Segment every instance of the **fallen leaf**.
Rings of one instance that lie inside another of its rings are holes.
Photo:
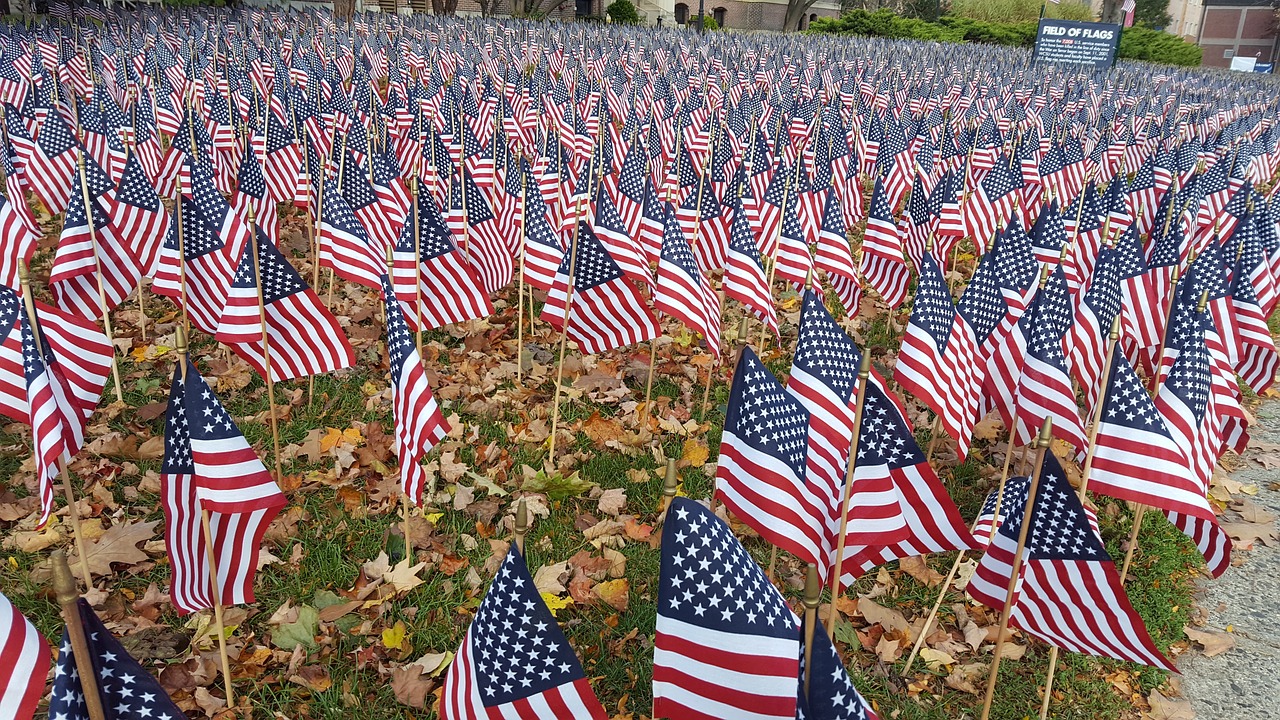
[[[620,612],[626,612],[629,602],[629,583],[627,579],[622,578],[599,583],[594,588],[595,595],[609,605]]]
[[[534,577],[535,588],[545,596],[549,594],[555,596],[561,595],[566,591],[566,587],[563,583],[564,576],[570,572],[569,563],[562,562],[545,565],[535,572]]]
[[[1158,690],[1153,690],[1147,699],[1151,709],[1149,716],[1150,720],[1195,720],[1196,716],[1189,699],[1171,699],[1165,696]]]
[[[150,522],[120,523],[111,526],[96,542],[89,545],[86,550],[86,558],[91,573],[102,575],[110,574],[112,563],[118,563],[131,565],[148,559],[147,554],[136,546],[149,541],[155,537],[154,529],[158,521]],[[77,556],[68,560],[73,574],[79,575],[82,566]]]
[[[549,593],[543,592],[541,596],[554,618],[557,615],[558,611],[574,603],[573,599],[568,597],[562,598]]]
[[[289,677],[289,681],[303,686],[315,692],[324,692],[332,686],[332,680],[326,667],[318,665],[308,665],[298,668],[298,672]]]
[[[315,640],[319,625],[318,613],[314,607],[303,605],[297,608],[297,621],[282,624],[272,632],[271,643],[283,650],[291,651],[300,646],[312,651],[318,647]]]
[[[427,699],[437,683],[424,672],[421,666],[412,663],[391,670],[391,686],[395,698],[400,704],[419,709],[425,709],[427,705]]]
[[[887,631],[897,630],[909,633],[910,626],[904,616],[899,611],[881,606],[865,596],[858,599],[857,607],[859,612],[868,623],[873,625],[879,624]]]
[[[618,488],[613,488],[604,491],[598,501],[598,509],[602,514],[615,516],[622,512],[625,507],[627,499],[625,490]]]
[[[387,648],[393,650],[399,650],[403,649],[406,636],[406,627],[403,621],[397,621],[393,627],[383,629],[381,636],[382,644]]]
[[[927,647],[923,647],[920,651],[920,657],[932,671],[939,671],[945,666],[949,666],[956,663],[955,658],[949,654]]]
[[[1210,632],[1198,630],[1189,626],[1183,629],[1187,637],[1202,647],[1204,656],[1213,657],[1220,655],[1234,648],[1236,644],[1234,637],[1227,633]]]
[[[875,648],[876,655],[882,662],[891,663],[896,661],[902,655],[901,642],[897,639],[891,639],[886,635],[882,635],[879,640]]]
[[[682,452],[681,460],[694,467],[702,467],[706,462],[709,456],[709,450],[703,439],[689,438],[684,441]]]
[[[900,559],[899,564],[900,568],[917,580],[928,587],[935,587],[943,583],[944,577],[929,566],[923,556],[911,556]]]
[[[1219,525],[1233,540],[1236,549],[1245,550],[1251,550],[1255,542],[1260,542],[1266,545],[1274,545],[1277,541],[1274,525],[1245,522],[1224,522]]]
[[[448,667],[454,657],[454,653],[446,651],[441,653],[428,653],[409,664],[421,667],[423,672],[433,676],[437,675]]]

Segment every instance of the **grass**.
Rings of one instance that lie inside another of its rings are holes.
[[[435,497],[424,512],[438,514],[426,556],[464,559],[464,569],[448,576],[437,564],[422,575],[426,582],[404,597],[323,626],[321,646],[302,661],[328,669],[333,685],[322,690],[308,688],[287,678],[287,658],[279,657],[258,673],[237,669],[237,687],[260,716],[378,720],[435,716],[399,705],[384,670],[430,652],[455,651],[490,578],[482,570],[492,553],[489,539],[507,539],[503,525],[454,508],[447,494]],[[345,592],[358,582],[361,564],[385,550],[394,560],[403,554],[397,498],[378,494],[379,473],[363,467],[352,477],[316,482],[333,468],[328,457],[314,464],[301,457],[286,464],[285,474],[301,487],[290,491],[290,504],[301,511],[295,534],[268,548],[282,559],[302,550],[297,564],[269,564],[258,573],[256,601],[247,620],[233,632],[235,643],[247,647],[270,645],[269,617],[280,605],[310,603],[318,591]],[[641,541],[618,548],[626,558],[631,602],[623,613],[600,603],[569,605],[556,617],[583,660],[586,673],[609,712],[626,717],[648,716],[651,700],[652,645],[660,551]],[[1187,618],[1192,581],[1200,561],[1192,545],[1161,518],[1151,516],[1128,585],[1134,603],[1162,649],[1178,641]],[[445,412],[463,425],[463,442],[452,442],[458,460],[511,491],[518,490],[521,466],[541,467],[546,445],[514,442],[514,428],[542,411],[534,406],[552,394],[553,375],[531,402],[513,401],[482,413],[468,412],[469,398],[442,401]],[[920,662],[910,678],[900,678],[902,661],[883,665],[865,650],[840,646],[856,682],[883,717],[904,720],[974,716],[981,697],[945,687],[946,671],[930,671]],[[378,421],[391,433],[390,407],[367,404],[366,387],[386,387],[378,344],[358,347],[361,364],[356,369],[316,378],[314,403],[301,402],[280,428],[282,444],[300,443],[312,429]],[[1141,693],[1163,681],[1164,673],[1066,653],[1057,676],[1055,718],[1120,718],[1132,708],[1128,697],[1117,692],[1105,677],[1123,671]],[[640,523],[654,523],[660,498],[662,468],[652,452],[629,454],[597,446],[579,429],[563,452],[576,456],[580,475],[603,489],[623,488]],[[591,548],[574,522],[597,512],[594,499],[571,496],[552,503],[550,518],[534,522],[525,544],[531,571]],[[10,551],[0,569],[0,586],[49,638],[59,637],[61,625],[46,587],[31,580],[46,554]],[[1047,663],[1047,649],[1034,643],[1021,661],[1003,663],[993,719],[1021,718],[1037,709]],[[145,491],[127,500],[144,474],[159,469],[155,460],[137,462],[138,476],[96,474],[92,467],[120,464],[83,455],[76,464],[77,489],[94,476],[122,507],[109,521],[162,520],[158,496]],[[682,406],[711,426],[702,436],[715,460],[728,390],[720,371],[705,419],[699,411],[703,382],[659,375],[654,381],[654,398]],[[993,483],[987,447],[979,447],[965,463],[941,472],[963,513],[972,518]],[[124,358],[125,401],[132,408],[166,399],[171,366],[169,359],[137,363]],[[102,582],[125,608],[152,583],[165,587],[170,569],[162,556],[136,574],[119,572]],[[927,612],[937,594],[894,565],[886,566],[894,585],[889,603],[911,618]],[[438,331],[427,338],[440,355],[435,367],[449,383],[469,357],[462,338]],[[0,426],[0,477],[19,477],[27,440],[19,425]],[[266,410],[265,388],[256,377],[241,390],[219,393],[238,421]],[[583,398],[564,401],[561,427],[573,428],[594,415],[627,420],[619,406]],[[886,312],[856,320],[863,341],[892,352],[897,342]],[[1118,558],[1130,525],[1127,508],[1101,512],[1108,548]],[[693,497],[709,497],[715,481],[709,467],[681,468],[682,492]],[[125,411],[106,421],[110,430],[151,435],[163,432],[163,417],[144,423]],[[240,429],[270,463],[271,437],[267,423],[243,421]],[[396,652],[380,646],[380,631],[399,621],[408,626],[407,648]],[[659,439],[664,456],[680,458],[686,438],[669,432]],[[784,354],[766,355],[771,368],[786,373],[794,327],[783,337]],[[743,541],[762,566],[769,563],[770,548],[757,537]],[[192,351],[202,369],[218,352],[203,338]],[[558,337],[540,325],[527,340],[553,348]],[[954,622],[949,606],[965,599],[955,593],[939,617],[945,628]],[[185,621],[167,608],[157,622],[179,628]],[[279,384],[277,398],[307,387],[306,381]],[[876,586],[876,572],[858,582],[854,592],[866,593]],[[950,554],[927,559],[942,574],[954,559]],[[797,568],[793,560],[779,559],[780,581]],[[643,398],[644,384],[629,381],[633,400]],[[483,449],[496,445],[500,461],[486,461]],[[798,589],[784,582],[785,592],[798,608]],[[630,470],[644,470],[649,480],[635,483]],[[474,588],[465,579],[471,569],[481,578]],[[498,391],[516,391],[514,380],[506,379]],[[497,498],[501,517],[512,499]],[[928,427],[917,429],[922,443],[927,445]],[[509,311],[494,324],[512,321]]]
[[[1070,0],[1059,3],[1042,3],[1035,0],[952,0],[950,13],[962,17],[989,22],[1025,22],[1038,20],[1043,6],[1045,17],[1081,21],[1092,21],[1094,14],[1089,4]]]

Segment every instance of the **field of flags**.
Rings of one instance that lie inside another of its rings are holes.
[[[77,561],[56,552],[51,566],[67,636],[47,639],[0,593],[0,718],[181,718],[184,711],[107,629],[79,590],[97,594],[78,497],[99,498],[71,469],[104,409],[129,416],[122,373],[136,331],[174,337],[156,382],[167,387],[157,493],[137,502],[162,509],[167,600],[178,615],[213,612],[222,697],[230,707],[255,708],[253,684],[234,679],[224,610],[254,603],[265,534],[291,503],[289,413],[317,402],[316,379],[373,370],[387,390],[368,393],[368,407],[392,419],[383,476],[398,485],[407,548],[448,484],[433,449],[455,436],[456,396],[436,398],[444,367],[432,338],[459,338],[473,355],[515,345],[515,373],[484,391],[534,405],[547,430],[530,449],[544,482],[565,481],[574,461],[582,387],[568,377],[591,355],[629,365],[624,445],[658,457],[665,438],[703,444],[713,421],[720,440],[709,497],[688,497],[671,464],[648,477],[656,577],[625,576],[653,596],[656,618],[637,628],[652,656],[652,718],[877,718],[845,668],[863,649],[835,631],[848,589],[889,563],[958,552],[924,624],[908,631],[907,677],[967,556],[969,604],[999,618],[980,716],[989,717],[1008,630],[1052,648],[1040,717],[1052,714],[1052,684],[1060,650],[1175,671],[1128,598],[1125,584],[1146,513],[1162,515],[1196,547],[1212,577],[1230,571],[1232,544],[1208,495],[1220,457],[1249,445],[1248,396],[1267,394],[1280,366],[1268,319],[1280,300],[1280,139],[1275,89],[1263,80],[1129,64],[1103,73],[1030,65],[1028,53],[991,47],[373,14],[341,22],[326,12],[259,9],[120,10],[55,2],[48,18],[0,27],[0,329],[0,414],[29,427],[30,483],[3,484],[7,498],[36,497],[22,517],[39,528],[65,512]],[[510,519],[479,534],[515,534],[458,618],[457,647],[423,709],[445,718],[611,718],[589,674],[525,557],[531,488],[506,480]],[[1004,463],[976,519],[960,512],[949,467],[975,454]],[[1136,507],[1125,558],[1110,556],[1098,528],[1101,495]],[[217,372],[236,359],[265,390],[265,409],[240,416]],[[804,596],[774,570],[794,560],[805,570]],[[689,383],[668,402],[655,397],[655,382]],[[480,455],[455,477],[489,477]],[[657,350],[687,347],[678,372]]]

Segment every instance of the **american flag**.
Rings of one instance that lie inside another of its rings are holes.
[[[274,112],[268,112],[267,117],[265,160],[262,168],[270,196],[277,202],[289,202],[294,200],[295,195],[294,190],[298,182],[303,159],[301,150],[297,142],[292,129],[287,122],[282,120]]]
[[[47,642],[30,621],[18,610],[4,594],[0,592],[0,679],[0,715],[17,720],[31,720],[43,695],[50,664],[50,654]]]
[[[749,220],[741,198],[736,198],[733,206],[726,269],[723,280],[723,288],[726,296],[738,301],[777,336],[779,332],[776,310],[768,286],[766,276],[751,229]]]
[[[1046,418],[1053,418],[1053,434],[1083,451],[1088,445],[1070,377],[1068,371],[1064,340],[1072,325],[1072,310],[1064,273],[1060,267],[1049,278],[1039,294],[1030,320],[1025,363],[1017,389],[1015,413],[1006,414],[1007,408],[1000,408],[1008,428],[1018,423],[1014,441],[1019,445],[1030,445],[1038,428]]]
[[[971,549],[978,547],[963,518],[916,441],[900,406],[877,378],[868,385],[850,500],[845,552],[840,564],[841,586],[846,587],[875,567],[902,558],[932,553]]]
[[[719,453],[716,494],[734,514],[771,543],[818,567],[829,563],[834,489],[822,483],[809,481],[810,411],[796,398],[785,390],[752,349],[744,346],[735,369]]]
[[[276,199],[269,194],[261,163],[251,146],[243,149],[237,176],[236,190],[232,199],[232,210],[243,220],[247,220],[252,216],[255,224],[266,236],[273,245],[279,243],[278,223],[278,211]]]
[[[154,277],[159,270],[160,256],[166,231],[170,223],[168,212],[162,204],[140,162],[136,153],[130,153],[124,167],[124,171],[115,194],[114,234],[124,242],[139,262],[142,276]]]
[[[113,197],[114,184],[97,163],[86,156],[84,172],[76,174],[50,276],[50,288],[59,306],[68,311],[92,319],[97,319],[128,297],[137,286],[141,275],[139,260],[117,234],[105,207],[115,208]],[[85,205],[86,189],[89,207]]]
[[[559,720],[563,718],[588,718],[604,720],[609,716],[591,689],[576,655],[536,589],[520,550],[513,542],[478,610],[446,675],[440,698],[440,714],[446,720],[473,720],[477,718],[505,718],[513,720]]]
[[[906,298],[911,275],[903,256],[903,246],[882,181],[877,177],[873,193],[862,245],[861,270],[869,285],[876,290],[890,307],[898,308]]]
[[[81,148],[70,129],[59,113],[49,113],[45,119],[25,167],[27,179],[32,191],[44,204],[52,215],[64,212],[71,197],[76,170],[77,151]]]
[[[1130,281],[1139,280],[1147,272],[1135,231],[1132,225],[1114,248],[1104,248],[1100,255],[1087,290],[1077,308],[1074,321],[1066,342],[1070,350],[1070,364],[1072,372],[1084,395],[1085,415],[1091,415],[1099,394],[1103,377],[1109,332],[1113,321],[1128,304],[1121,301],[1134,296],[1125,290],[1131,287]]]
[[[808,284],[818,288],[816,280],[812,278],[813,261],[810,252],[809,245],[810,239],[803,225],[799,210],[799,201],[794,187],[792,192],[788,197],[782,215],[780,230],[776,239],[776,251],[773,255],[775,277],[789,282],[802,293]]]
[[[709,352],[718,355],[720,347],[721,310],[718,296],[701,269],[675,216],[675,212],[668,207],[662,251],[658,265],[657,280],[654,295],[655,311],[675,317],[704,338]]]
[[[643,249],[626,227],[608,193],[601,191],[595,204],[596,212],[593,228],[597,237],[617,263],[626,277],[653,291],[656,287],[649,259]]]
[[[192,363],[186,360],[185,379],[182,368],[176,368],[166,418],[165,455],[162,470],[162,495],[166,517],[166,543],[173,566],[172,594],[175,607],[186,613],[212,607],[211,584],[201,516],[207,510],[218,573],[219,598],[223,604],[246,604],[254,601],[253,585],[261,541],[270,523],[285,505],[287,500],[226,410]]]
[[[483,193],[473,180],[470,174],[466,173],[459,199],[462,204],[460,208],[452,208],[450,212],[464,208],[463,219],[465,223],[464,248],[488,293],[494,293],[510,284],[513,276],[513,258],[517,243],[514,238],[504,238],[488,202]]]
[[[79,618],[87,644],[104,713],[111,718],[148,718],[154,720],[181,720],[187,716],[176,706],[156,679],[133,658],[111,634],[84,599],[78,599],[77,604]],[[63,640],[59,649],[50,698],[49,717],[61,720],[89,720],[89,714],[69,632],[64,630]]]
[[[152,286],[154,291],[173,300],[185,308],[192,322],[200,329],[212,335],[216,333],[237,263],[249,238],[248,227],[232,211],[209,177],[197,170],[190,173],[192,186],[184,186],[184,192],[191,192],[190,198],[184,195],[169,227],[160,256],[160,266]],[[186,285],[183,289],[184,267]]]
[[[23,221],[21,207],[0,193],[0,284],[15,289],[19,287],[18,266],[19,261],[29,263],[35,251],[40,235],[32,231]]]
[[[940,269],[930,253],[925,253],[913,309],[895,369],[895,378],[904,391],[914,394],[941,418],[942,429],[956,441],[958,455],[962,460],[967,454],[979,404],[982,375],[976,360],[979,351],[973,328],[957,311]]]
[[[799,620],[725,523],[697,502],[677,496],[668,509],[663,531],[654,656],[653,692],[655,717],[680,718],[733,718],[743,720],[795,720],[800,649]]]
[[[1202,537],[1209,540],[1203,549],[1210,549],[1205,555],[1214,578],[1220,576],[1230,564],[1231,541],[1219,527],[1214,511],[1209,505],[1203,488],[1195,477],[1190,460],[1175,440],[1164,418],[1122,353],[1116,354],[1106,380],[1102,412],[1096,432],[1096,448],[1089,478],[1089,488],[1113,497],[1146,505],[1187,517],[1186,526],[1200,526]]]
[[[627,281],[619,266],[585,221],[579,221],[575,248],[565,254],[541,314],[543,320],[568,334],[584,354],[594,354],[656,338],[662,331],[637,289]],[[572,288],[568,287],[572,276]],[[568,310],[566,327],[566,305]]]
[[[1238,343],[1238,358],[1235,369],[1243,382],[1260,395],[1274,384],[1277,372],[1280,368],[1280,357],[1255,291],[1253,280],[1254,275],[1270,276],[1270,271],[1265,268],[1255,273],[1265,262],[1259,242],[1255,236],[1242,247],[1233,273],[1231,294],[1228,299],[1236,322]]]
[[[1134,611],[1121,584],[1116,568],[1091,524],[1084,508],[1055,457],[1047,451],[1036,488],[1020,575],[1010,613],[1010,624],[1049,644],[1073,652],[1124,660],[1172,671],[1174,666],[1154,645],[1140,616]],[[1010,506],[968,586],[969,595],[998,613],[1004,605],[1025,512]]]
[[[800,678],[796,720],[879,720],[878,716],[854,686],[840,656],[824,629],[816,624],[812,633],[812,646],[809,653],[813,667],[805,668],[805,651],[802,643],[800,657]],[[809,688],[806,696],[805,690],[805,675],[809,676]],[[801,638],[805,638],[806,633],[802,624]]]
[[[549,292],[554,284],[559,266],[564,260],[566,254],[558,236],[553,229],[548,209],[542,195],[536,188],[526,188],[525,196],[527,201],[525,206],[522,266],[525,281],[544,292]]]
[[[231,285],[216,335],[219,341],[228,345],[249,363],[261,377],[265,377],[267,354],[271,364],[271,379],[276,382],[330,372],[352,366],[355,361],[354,353],[336,319],[324,306],[317,295],[263,233],[259,231],[256,241],[246,245]],[[263,348],[263,312],[269,345]]]
[[[381,279],[386,267],[385,252],[380,255],[365,228],[356,217],[347,201],[333,181],[324,182],[321,204],[321,217],[318,227],[318,255],[320,266],[332,269],[337,276],[372,289],[381,288]]]
[[[616,208],[629,237],[639,237],[640,223],[648,190],[647,186],[649,182],[647,176],[648,157],[642,142],[636,141],[626,154],[618,180]],[[650,262],[654,262],[658,259],[654,256],[645,258]]]
[[[977,248],[984,249],[1000,227],[1011,218],[1023,184],[1020,174],[1012,171],[1007,160],[1003,156],[996,159],[994,166],[984,175],[968,198],[963,209],[965,227],[970,237],[974,239]]]
[[[397,454],[399,459],[401,486],[404,494],[418,505],[422,504],[427,478],[421,463],[427,452],[446,435],[449,428],[431,392],[421,359],[404,316],[403,306],[396,298],[390,278],[383,274],[381,281],[386,319],[386,341],[393,394],[393,406],[396,425]]]
[[[394,244],[399,228],[387,217],[373,187],[370,172],[353,157],[349,146],[345,158],[341,165],[341,171],[336,179],[331,178],[326,183],[326,193],[331,183],[340,193],[342,198],[368,235],[375,253],[385,258],[385,251]]]
[[[862,284],[854,267],[848,236],[839,199],[835,191],[828,189],[825,193],[825,198],[814,258],[815,269],[826,271],[828,279],[847,315],[857,316],[862,293]]]
[[[1167,355],[1176,356],[1161,383],[1155,399],[1156,405],[1167,424],[1177,446],[1187,455],[1196,481],[1201,490],[1207,493],[1221,444],[1221,428],[1212,389],[1212,361],[1205,337],[1212,326],[1207,314],[1199,312],[1186,301],[1178,301],[1170,324]]]
[[[393,276],[397,297],[413,311],[404,314],[410,330],[418,330],[420,318],[424,330],[490,316],[493,310],[489,297],[461,251],[454,246],[452,236],[434,200],[427,194],[421,193],[401,231],[395,248]],[[421,303],[417,302],[420,287]]]

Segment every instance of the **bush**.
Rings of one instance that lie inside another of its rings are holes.
[[[628,25],[635,25],[641,22],[640,16],[631,0],[616,0],[606,7],[605,12],[610,19],[612,23]]]
[[[1041,0],[952,0],[950,13],[955,16],[981,21],[998,23],[1037,22],[1042,8]],[[1068,0],[1059,4],[1044,5],[1047,17],[1062,19],[1087,21],[1093,19],[1093,13],[1088,3]]]
[[[1019,22],[989,22],[952,15],[944,16],[935,23],[899,16],[886,9],[875,11],[853,10],[835,19],[819,18],[812,23],[809,32],[857,35],[901,39],[946,42],[969,42],[1028,48],[1034,47],[1038,23],[1034,20]],[[1142,27],[1134,27],[1123,30],[1118,52],[1119,58],[1186,66],[1199,66],[1202,58],[1201,48],[1172,35]]]

